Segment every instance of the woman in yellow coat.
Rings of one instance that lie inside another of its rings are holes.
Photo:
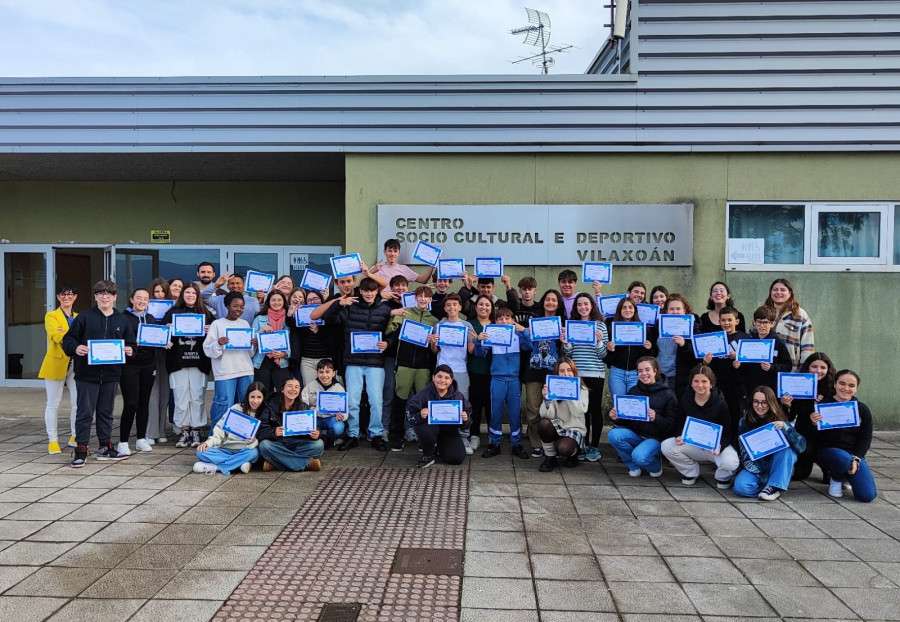
[[[75,421],[77,405],[77,397],[73,367],[70,358],[65,355],[62,348],[62,341],[76,315],[73,311],[73,306],[77,297],[77,289],[69,284],[61,284],[57,289],[56,297],[60,306],[45,315],[45,328],[48,339],[48,348],[39,372],[39,378],[44,379],[47,397],[45,412],[45,420],[48,439],[48,453],[53,454],[61,453],[58,437],[57,424],[58,413],[64,386],[68,385],[71,405],[69,446],[75,447]]]

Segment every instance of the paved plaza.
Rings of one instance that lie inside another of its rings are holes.
[[[830,499],[816,479],[795,485],[775,503],[736,499],[732,492],[716,490],[710,470],[692,487],[684,486],[670,467],[661,479],[631,478],[604,442],[602,461],[542,474],[537,460],[512,459],[506,446],[500,458],[467,460],[462,466],[413,470],[420,453],[410,445],[401,453],[378,454],[366,444],[347,453],[327,452],[318,473],[252,473],[232,476],[193,474],[194,452],[168,443],[119,463],[98,462],[91,456],[80,471],[68,467],[69,453],[48,457],[42,419],[12,414],[16,400],[9,399],[0,412],[0,620],[20,622],[104,619],[120,621],[299,620],[569,622],[736,620],[900,620],[900,433],[877,433],[869,457],[880,493],[872,504]]]

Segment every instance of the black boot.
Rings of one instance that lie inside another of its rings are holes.
[[[550,472],[558,466],[557,456],[545,456],[543,461],[539,468],[539,472]]]

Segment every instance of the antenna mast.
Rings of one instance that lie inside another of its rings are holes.
[[[555,59],[547,53],[558,53],[567,52],[574,46],[566,44],[558,46],[549,44],[550,36],[550,18],[545,12],[525,7],[530,25],[512,29],[508,32],[514,35],[525,34],[524,45],[540,46],[541,51],[536,54],[518,59],[510,62],[514,64],[530,60],[536,66],[540,67],[543,74],[549,74],[549,68],[555,64]]]

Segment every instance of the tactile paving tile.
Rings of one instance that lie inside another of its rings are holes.
[[[325,478],[213,618],[217,622],[236,622],[255,619],[266,620],[317,621],[326,603],[361,603],[360,621],[379,622],[458,619],[461,577],[429,574],[390,574],[397,548],[463,549],[469,481],[464,470],[434,469],[425,470],[395,469],[337,468]]]

